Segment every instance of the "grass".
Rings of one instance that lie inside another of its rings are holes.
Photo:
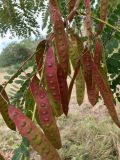
[[[67,119],[63,118],[60,119],[61,134],[62,136],[63,147],[60,151],[60,154],[62,158],[62,160],[119,160],[120,158],[120,130],[112,123],[111,119],[107,118],[103,120],[97,120],[93,115],[89,114],[81,119],[81,115],[79,114],[70,114],[68,118]]]

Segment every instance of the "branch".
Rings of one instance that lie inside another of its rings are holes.
[[[107,26],[120,33],[120,29],[119,29],[107,22],[102,20],[103,19],[98,18],[94,16],[91,16],[92,18],[107,25]],[[78,14],[81,15],[85,16],[85,13],[84,13],[77,11]]]
[[[108,26],[113,29],[120,33],[120,29],[119,29],[115,27],[109,23],[105,21],[103,21],[103,20],[93,16],[91,16],[92,18],[107,25]]]

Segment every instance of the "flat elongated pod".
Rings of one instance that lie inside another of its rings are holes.
[[[76,65],[80,58],[80,55],[78,49],[78,44],[75,36],[72,35],[70,38],[71,38],[69,41],[69,56],[73,67],[74,69]]]
[[[53,5],[52,4],[50,0],[50,13],[51,19],[53,24],[54,34],[56,45],[58,56],[59,62],[61,65],[65,73],[66,77],[67,77],[68,72],[68,68],[69,56],[68,57],[69,49],[67,39],[67,38],[64,28],[64,23],[61,17],[60,13],[59,8],[57,8]]]
[[[88,96],[90,103],[94,106],[97,102],[98,94],[97,96],[98,92],[96,92],[96,88],[94,83],[93,80],[92,70],[93,64],[91,54],[90,52],[86,47],[83,52],[82,58],[83,70],[85,80],[87,89]]]
[[[103,50],[103,46],[102,41],[98,38],[96,38],[95,46],[94,57],[94,63],[98,66],[96,67],[100,68],[100,62]]]
[[[89,37],[92,38],[93,34],[92,31],[92,27],[91,14],[91,7],[90,0],[84,0],[85,10],[86,8],[86,13],[85,24],[87,31]]]
[[[68,7],[69,13],[74,9],[75,4],[77,0],[67,0]]]
[[[103,67],[101,65],[100,70],[100,71],[105,82],[107,86],[111,93],[111,90],[109,86],[110,85],[109,82],[109,78],[107,74],[108,73],[107,68],[106,62]],[[112,95],[113,99],[115,105],[116,103],[116,101],[114,97]]]
[[[83,52],[82,59],[83,68],[85,81],[88,89],[90,89],[92,85],[92,66],[93,64],[90,51],[86,48],[85,48]]]
[[[104,21],[106,21],[108,13],[108,0],[100,0],[100,19]],[[97,33],[98,35],[102,33],[104,29],[105,23],[100,22],[99,26],[98,27],[98,32]]]
[[[74,32],[71,28],[69,31],[70,35],[69,46],[69,57],[71,61],[73,67],[74,69],[76,65],[79,60],[81,61],[82,54],[83,48],[83,43],[80,37],[76,34]]]
[[[39,79],[35,76],[34,76],[31,83],[30,82],[30,87],[33,95],[36,102],[39,118],[40,124],[46,136],[50,141],[55,148],[57,149],[61,148],[61,141],[60,134],[55,121],[54,116],[53,118],[52,108],[49,102],[49,100],[46,92],[43,88],[39,86]]]
[[[60,64],[58,64],[57,67],[57,73],[60,90],[61,96],[62,105],[64,114],[67,116],[68,112],[68,108],[69,110],[68,105],[68,87],[66,78],[63,70]]]
[[[108,87],[109,87],[105,82],[102,75],[99,70],[95,64],[93,64],[93,76],[98,88],[99,88],[99,90],[103,98],[105,104],[108,110],[111,117],[117,126],[120,127],[120,121],[119,121],[117,113],[115,107],[114,102],[114,98],[112,94],[112,93]]]
[[[68,93],[68,102],[70,102],[71,95],[73,87],[76,77],[79,72],[80,68],[80,62],[79,60],[75,68],[74,73],[69,86]]]
[[[0,86],[0,93],[1,91],[0,100],[0,111],[3,118],[7,126],[12,130],[16,130],[15,124],[13,122],[10,118],[8,114],[8,106],[7,102],[9,102],[9,99],[6,92],[2,86]]]
[[[85,83],[84,76],[82,70],[82,68],[81,68],[78,73],[76,77],[76,96],[78,105],[81,105],[83,102],[85,90]]]
[[[71,22],[76,14],[76,10],[79,8],[80,0],[71,0],[67,2],[69,11],[69,15],[67,17],[67,21],[68,19],[70,23]]]
[[[44,41],[41,41],[38,45],[36,49],[36,58],[37,68],[40,76],[41,76],[41,72],[43,61],[43,59],[44,55],[43,57],[44,54],[46,42],[46,40],[42,40]]]
[[[57,66],[55,61],[55,57],[53,51],[51,47],[50,46],[47,50],[46,54],[45,65],[45,77],[47,85],[51,94],[55,101],[59,104],[57,108],[56,108],[60,116],[63,113],[61,103],[61,97],[59,85],[57,75]]]
[[[94,58],[93,57],[94,62],[97,66],[100,70],[100,64],[103,50],[103,45],[101,40],[99,39],[101,38],[96,38],[95,45]],[[96,90],[96,98],[98,101],[99,95],[99,91],[93,79],[93,86],[95,90]],[[95,88],[96,88],[97,89],[95,89]]]
[[[19,132],[22,136],[27,138],[29,141],[34,150],[36,150],[41,156],[43,160],[60,160],[60,158],[57,152],[54,147],[53,147],[49,141],[40,129],[36,127],[34,123],[33,124],[32,120],[27,117],[22,113],[20,109],[16,108],[15,107],[10,105],[9,108],[9,115],[14,122]]]

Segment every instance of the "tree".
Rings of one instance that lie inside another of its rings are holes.
[[[89,0],[80,1],[78,0],[70,1],[60,0],[59,2],[55,0],[50,0],[48,5],[47,1],[42,1],[43,3],[39,9],[34,8],[34,3],[38,4],[36,0],[32,5],[29,1],[25,6],[24,0],[19,2],[23,4],[22,7],[23,13],[27,15],[30,11],[33,13],[44,8],[43,17],[46,25],[43,28],[48,24],[48,32],[49,34],[46,39],[40,42],[37,47],[35,52],[25,61],[15,74],[12,75],[8,81],[1,86],[1,101],[3,105],[1,108],[1,112],[5,121],[9,128],[15,130],[15,126],[17,127],[22,137],[26,137],[29,142],[36,151],[41,155],[43,159],[61,159],[55,149],[61,148],[61,141],[59,131],[57,127],[55,117],[60,117],[63,113],[67,116],[69,109],[69,103],[74,82],[76,86],[76,93],[77,101],[79,105],[82,103],[86,82],[88,97],[90,102],[93,106],[99,101],[99,92],[103,99],[111,117],[117,126],[120,127],[120,122],[115,108],[115,98],[117,98],[119,100],[120,95],[117,91],[117,86],[120,82],[120,77],[119,73],[120,65],[119,43],[120,37],[119,21],[120,9],[119,11],[120,5],[118,1],[114,1],[103,0],[99,1]],[[10,83],[12,87],[13,81],[21,87],[13,90],[12,88],[9,96],[8,97],[5,91],[5,87]],[[32,65],[33,70],[28,74],[25,70],[26,64],[29,64],[30,60],[34,61]],[[25,25],[25,32],[19,29],[14,29],[17,34],[24,35],[26,36],[27,28]],[[18,156],[18,151],[23,155],[23,160],[26,155],[21,149],[18,149],[17,152],[14,157]],[[68,87],[67,80],[68,76],[72,76],[70,84]],[[42,133],[35,124],[39,124],[43,131]],[[12,27],[15,28],[17,22],[15,19]],[[51,18],[50,24],[47,23],[47,17]],[[69,60],[75,73],[71,74],[71,66]],[[29,31],[32,33],[32,26],[37,23],[33,23]],[[14,3],[14,5],[19,6],[19,3]],[[21,21],[19,20],[18,26],[21,25]],[[32,23],[27,19],[28,22],[27,25]],[[111,6],[116,2],[115,7]],[[112,91],[114,92],[115,96],[114,98]],[[46,2],[46,6],[42,5]],[[5,10],[7,5],[3,3],[5,6]],[[23,139],[22,144],[25,143]],[[10,8],[14,11],[13,7]],[[17,15],[13,17],[19,16]]]
[[[30,40],[26,39],[27,40],[22,40],[22,41],[17,43],[15,42],[11,43],[4,49],[3,50],[0,56],[0,66],[2,67],[6,67],[17,64],[20,64],[26,60],[35,50],[36,46],[38,42],[37,40],[35,41]],[[7,62],[6,60],[7,58]]]

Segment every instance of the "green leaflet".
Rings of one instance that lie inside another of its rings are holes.
[[[29,141],[26,139],[28,138],[22,137],[22,142],[19,147],[20,148],[15,149],[14,154],[12,158],[12,160],[29,160],[30,159],[29,150]]]
[[[0,88],[0,94],[1,92],[0,99],[0,111],[3,118],[6,124],[10,129],[15,131],[16,129],[15,125],[10,118],[8,114],[8,106],[7,102],[9,102],[9,100],[5,91],[1,85]]]
[[[84,77],[82,71],[82,69],[80,69],[78,74],[76,78],[76,85],[75,83],[76,87],[76,96],[78,105],[81,105],[83,103],[85,88],[85,82]]]
[[[31,120],[32,117],[35,104],[35,101],[34,100],[31,92],[29,88],[26,92],[25,97],[25,108],[26,114]]]

